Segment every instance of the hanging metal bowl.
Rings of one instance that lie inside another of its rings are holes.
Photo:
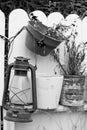
[[[60,43],[65,39],[57,38],[57,39],[48,35],[47,32],[48,34],[47,30],[48,32],[48,27],[44,25],[41,23],[38,24],[37,21],[35,24],[35,21],[29,21],[28,26],[29,27],[27,27],[29,32],[30,32],[33,37],[35,42],[36,50],[35,49],[33,45],[33,44],[29,42],[27,43],[27,47],[34,52],[36,52],[38,54],[45,56],[47,55],[54,49],[59,45],[60,45]],[[32,45],[33,47],[31,47]]]

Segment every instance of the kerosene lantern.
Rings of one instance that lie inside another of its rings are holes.
[[[34,121],[31,118],[31,114],[36,110],[37,106],[36,88],[36,78],[35,74],[36,68],[28,62],[28,59],[23,57],[16,57],[14,63],[12,63],[8,66],[5,86],[3,97],[3,108],[7,110],[7,113],[5,117],[4,118],[5,120],[17,122],[29,122]]]

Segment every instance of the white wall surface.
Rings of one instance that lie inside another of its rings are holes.
[[[87,114],[85,113],[70,113],[64,112],[57,113],[53,112],[55,113],[48,112],[50,113],[44,112],[40,112],[36,114],[33,117],[33,122],[31,123],[21,123],[23,124],[17,123],[15,125],[15,129],[18,130],[24,130],[24,129],[28,130],[86,130],[87,128]],[[76,125],[76,129],[74,127],[74,125]]]

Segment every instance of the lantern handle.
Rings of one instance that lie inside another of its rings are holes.
[[[9,108],[5,106],[8,106],[6,105],[6,101],[9,101],[9,97],[8,93],[9,93],[8,89],[10,76],[11,72],[11,70],[14,64],[12,62],[8,67],[6,75],[6,79],[4,89],[3,98],[2,102],[3,108],[7,110]]]
[[[36,72],[35,74],[36,69],[33,65],[29,64],[29,68],[31,71],[32,85],[32,92],[33,106],[33,110],[34,112],[37,108],[37,101],[36,88]]]

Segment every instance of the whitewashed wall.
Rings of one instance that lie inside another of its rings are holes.
[[[82,112],[72,113],[73,112],[56,112],[58,113],[52,112],[43,112],[41,111],[32,115],[33,121],[32,123],[17,123],[6,121],[4,121],[4,130],[87,130],[87,117],[86,113]],[[30,40],[27,39],[27,41],[26,40],[26,38],[27,34],[29,39],[31,38],[31,36],[25,29],[14,41],[10,49],[9,56],[9,63],[11,63],[14,61],[14,57],[19,56],[23,56],[27,58],[30,58],[30,64],[31,62],[34,66],[36,64],[38,69],[37,70],[37,74],[51,75],[55,75],[54,70],[56,66],[56,64],[52,58],[51,59],[50,55],[44,57],[39,55],[36,55],[32,52],[26,47],[25,42],[27,42],[29,42],[29,44],[32,44]],[[27,25],[28,19],[27,13],[23,10],[21,9],[17,9],[13,11],[12,11],[9,16],[9,38],[15,35],[22,27]],[[77,126],[77,128],[74,127]],[[5,112],[4,113],[5,115]]]

